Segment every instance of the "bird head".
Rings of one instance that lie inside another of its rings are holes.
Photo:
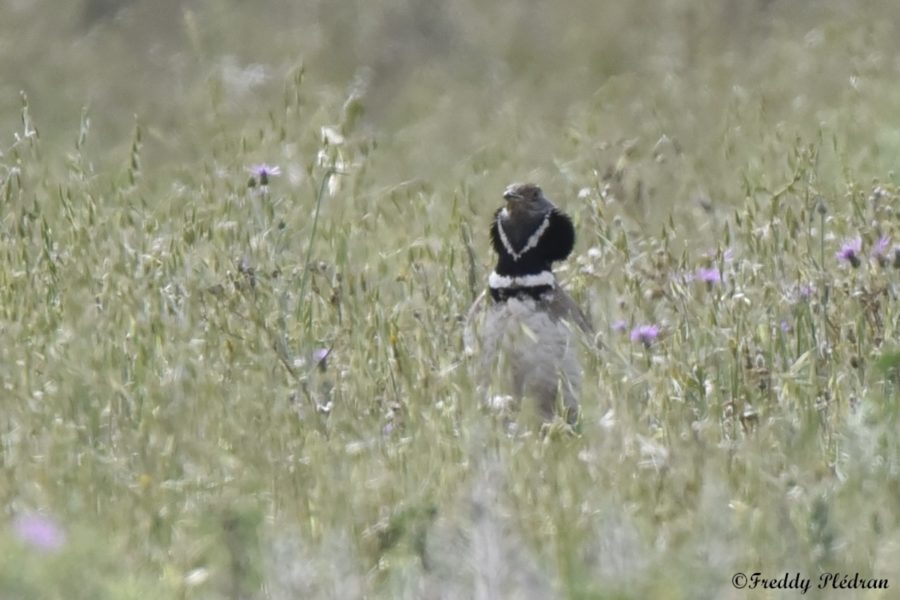
[[[540,187],[531,183],[516,183],[508,186],[504,192],[503,197],[506,201],[506,207],[510,214],[514,216],[538,216],[543,215],[551,211],[555,207],[544,195]]]

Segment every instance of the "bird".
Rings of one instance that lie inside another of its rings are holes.
[[[553,264],[567,258],[574,248],[575,230],[570,217],[553,204],[538,185],[531,183],[517,183],[508,186],[503,193],[504,204],[495,211],[490,227],[490,241],[497,258],[495,267],[488,278],[488,287],[474,303],[467,316],[464,336],[467,354],[478,354],[477,366],[481,385],[490,385],[490,381],[499,376],[505,378],[517,403],[531,399],[545,422],[554,419],[560,407],[566,423],[573,424],[578,420],[581,377],[579,338],[592,338],[593,330],[590,320],[568,293],[561,287],[552,270]]]

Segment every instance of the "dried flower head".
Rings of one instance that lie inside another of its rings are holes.
[[[860,255],[862,248],[862,241],[860,237],[855,237],[857,238],[845,241],[841,248],[836,254],[837,258],[848,263],[854,268],[858,268],[861,264]]]

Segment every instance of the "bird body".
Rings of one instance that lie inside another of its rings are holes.
[[[578,337],[592,332],[589,320],[569,295],[561,288],[552,271],[552,264],[568,257],[574,245],[575,234],[571,219],[545,198],[539,187],[533,184],[516,184],[508,187],[504,194],[507,204],[495,212],[490,231],[491,243],[498,257],[495,269],[488,279],[489,305],[483,308],[484,296],[472,307],[468,329],[479,327],[480,357],[479,364],[482,377],[493,380],[499,375],[511,381],[511,394],[517,400],[532,398],[544,419],[551,419],[556,412],[560,391],[565,417],[571,422],[577,418],[581,371]],[[472,348],[475,336],[469,330],[467,345]]]

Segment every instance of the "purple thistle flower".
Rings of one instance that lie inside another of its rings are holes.
[[[848,263],[854,268],[858,268],[861,263],[859,256],[862,249],[862,241],[860,236],[853,239],[845,241],[841,248],[836,254],[837,258]]]
[[[871,256],[876,259],[876,260],[880,266],[884,266],[888,263],[887,251],[890,244],[890,237],[886,235],[882,235],[874,245],[871,252]]]
[[[616,332],[620,333],[625,331],[627,328],[627,321],[621,319],[616,321],[611,324],[611,329]]]
[[[632,329],[630,336],[631,342],[638,342],[642,343],[646,346],[648,346],[657,339],[660,331],[659,327],[655,325],[641,325]]]
[[[17,516],[13,521],[12,528],[15,536],[22,542],[42,552],[55,552],[61,549],[65,541],[65,533],[52,519],[35,513],[30,513]]]
[[[792,304],[809,302],[815,296],[816,288],[812,283],[803,283],[793,286],[785,292],[788,301]]]
[[[780,328],[783,333],[790,333],[793,329],[791,324],[786,320],[782,320],[780,323]]]
[[[716,267],[712,267],[710,268],[699,268],[696,272],[696,279],[710,285],[721,282],[722,278],[720,270]]]
[[[281,171],[280,167],[261,163],[262,164],[254,165],[248,169],[253,176],[250,187],[254,187],[258,182],[258,185],[265,186],[269,184],[269,178],[281,175]]]
[[[325,370],[327,366],[327,360],[332,350],[325,348],[320,348],[313,352],[312,356],[314,363],[318,366],[320,370]]]

